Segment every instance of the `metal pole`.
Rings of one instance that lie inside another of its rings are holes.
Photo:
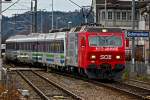
[[[34,30],[34,23],[33,10],[33,1],[31,0],[31,21],[32,19],[31,31],[33,34]]]
[[[2,36],[1,38],[2,34],[2,0],[0,0],[0,59],[1,57],[1,46]]]
[[[52,1],[52,31],[54,27],[53,23],[54,25],[53,20],[54,20],[53,17],[53,0]]]
[[[149,53],[148,51],[149,55],[149,68],[150,66],[150,31],[149,34]],[[150,10],[149,12],[149,32],[150,30]],[[149,11],[150,9],[150,4],[149,6]]]
[[[88,23],[87,16],[85,14],[85,23]]]
[[[135,38],[133,36],[132,41],[132,58],[133,70],[132,69],[133,73],[135,69]],[[132,28],[134,31],[135,27],[135,0],[132,0]]]
[[[107,0],[105,0],[105,28],[107,25]]]
[[[58,29],[58,16],[56,19],[56,29]]]
[[[1,77],[2,73],[2,64],[1,51],[1,46],[2,36],[1,38],[2,34],[2,0],[0,0],[0,80],[2,80],[2,75]]]
[[[96,13],[96,0],[92,0],[92,4],[94,12],[94,23],[98,22],[95,20],[97,20],[96,17],[97,16]]]
[[[14,32],[16,32],[16,14],[14,14]]]
[[[42,29],[43,26],[42,25],[43,21],[42,23],[43,19],[42,10],[40,10],[41,12],[41,29],[40,27],[41,31],[42,34],[43,31],[43,27]]]
[[[35,0],[35,5],[34,9],[35,13],[34,20],[34,27],[35,25],[34,30],[35,28],[34,32],[37,33],[37,0]]]

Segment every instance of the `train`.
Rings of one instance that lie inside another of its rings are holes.
[[[40,65],[59,70],[63,70],[68,71],[74,73],[76,72],[82,75],[86,75],[88,78],[97,79],[114,79],[120,77],[125,67],[125,34],[122,30],[121,28],[108,28],[96,26],[79,26],[73,28],[68,31],[61,31],[50,33],[34,33],[27,35],[19,35],[13,36],[7,39],[6,42],[6,59],[12,61],[23,63],[32,64],[40,64]]]

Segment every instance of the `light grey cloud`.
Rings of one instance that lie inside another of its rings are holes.
[[[7,11],[3,13],[3,15],[10,16],[13,14],[18,13],[16,14],[22,13],[28,10],[24,10],[26,9],[30,10],[30,4],[31,0],[19,0],[21,1],[17,4],[16,4],[11,8],[9,9],[13,9],[11,10],[7,10]],[[80,8],[70,2],[68,1],[70,0],[53,0],[54,4],[54,10],[57,11],[74,11],[76,9],[80,9]],[[38,9],[46,9],[47,11],[51,11],[51,8],[52,0],[38,0]],[[93,0],[71,0],[81,6],[88,6],[86,5],[90,6],[92,1]],[[3,9],[5,9],[10,5],[13,3],[7,4],[4,3],[3,5]],[[23,10],[13,10],[14,9],[25,9]],[[14,3],[16,0],[13,0]]]

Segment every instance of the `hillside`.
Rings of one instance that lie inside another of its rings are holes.
[[[25,12],[27,13],[17,15],[12,17],[9,17],[3,16],[2,25],[2,31],[3,41],[10,36],[17,34],[30,34],[28,33],[32,32],[32,13],[30,12]],[[84,22],[83,14],[79,11],[69,12],[65,12],[55,11],[54,14],[54,28],[64,28],[70,26],[68,27],[73,27],[79,25]],[[52,13],[50,12],[42,12],[38,11],[37,14],[37,21],[38,33],[39,31],[40,33],[42,28],[42,32],[46,33],[51,29],[52,26],[51,22],[52,23],[51,17]],[[88,19],[88,22],[93,22],[93,18],[91,14]],[[42,25],[41,26],[41,21],[42,21]],[[72,22],[69,24],[68,23],[68,22]],[[42,17],[42,20],[41,19]]]

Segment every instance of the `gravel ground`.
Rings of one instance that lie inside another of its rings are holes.
[[[15,72],[12,73],[14,74],[10,73],[9,74],[10,76],[12,81],[16,83],[17,84],[15,84],[18,89],[23,90],[29,90],[30,95],[27,100],[41,100],[41,99],[37,93],[33,91],[33,89],[23,80],[21,76],[20,76]],[[24,100],[24,99],[23,98],[23,100]]]
[[[61,85],[61,86],[66,88],[79,95],[84,98],[86,99],[84,100],[138,100],[136,99],[135,98],[125,94],[121,93],[118,92],[110,89],[108,89],[104,87],[97,86],[91,83],[85,82],[84,81],[71,78],[67,77],[52,73],[41,72],[39,73],[43,75],[43,76],[48,78],[49,79],[54,81],[55,82],[56,82]]]

